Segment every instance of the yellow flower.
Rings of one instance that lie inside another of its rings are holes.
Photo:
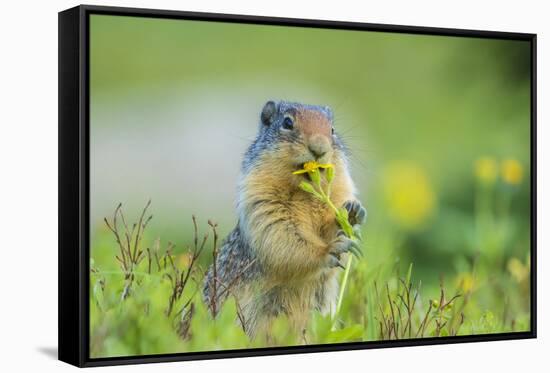
[[[530,273],[530,269],[528,265],[526,265],[516,258],[510,258],[507,264],[507,268],[510,273],[517,283],[521,283],[529,277]]]
[[[492,158],[487,157],[483,157],[476,160],[474,167],[474,172],[476,177],[483,183],[488,185],[493,184],[496,180],[498,172],[497,162]]]
[[[523,168],[519,161],[512,159],[507,159],[502,162],[501,167],[501,171],[502,179],[507,183],[511,185],[516,185],[520,184],[523,178]]]
[[[185,253],[187,254],[181,254],[177,256],[177,262],[181,267],[186,268],[189,266],[192,259],[192,255],[189,253]]]
[[[406,161],[398,161],[389,165],[383,175],[383,180],[384,194],[390,216],[392,218],[403,227],[412,230],[419,228],[434,212],[436,205],[436,196],[431,184],[424,170],[416,164]]]
[[[331,164],[320,164],[315,161],[309,161],[311,162],[307,162],[303,165],[303,169],[298,170],[293,172],[293,174],[300,174],[309,173],[319,169],[326,169],[335,167]]]
[[[457,286],[462,292],[467,293],[468,293],[474,290],[475,286],[475,280],[472,274],[467,272],[458,275],[456,279]]]

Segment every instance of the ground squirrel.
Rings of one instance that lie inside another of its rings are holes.
[[[350,223],[356,227],[364,222],[367,212],[356,198],[354,185],[350,176],[345,146],[333,128],[333,115],[330,107],[268,101],[262,109],[258,135],[245,154],[242,166],[237,199],[238,224],[222,244],[216,262],[216,297],[214,301],[218,308],[229,295],[235,296],[242,311],[246,332],[252,338],[261,331],[268,332],[271,321],[280,314],[285,314],[297,332],[303,332],[312,310],[316,309],[325,314],[334,311],[338,293],[338,275],[344,258],[354,243],[339,230],[334,214],[327,206],[299,188],[299,184],[308,176],[291,174],[309,161],[334,164],[335,176],[332,185],[331,198],[336,206],[343,206],[348,210]],[[205,278],[204,297],[206,304],[211,305],[214,297],[214,269],[212,265]]]

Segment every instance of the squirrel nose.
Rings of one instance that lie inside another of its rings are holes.
[[[319,136],[316,136],[309,141],[308,148],[312,155],[317,159],[322,157],[327,153],[329,149],[329,145],[327,140],[323,137]]]
[[[320,158],[326,154],[326,151],[320,149],[316,147],[309,146],[309,150],[313,155],[314,157],[319,158]]]

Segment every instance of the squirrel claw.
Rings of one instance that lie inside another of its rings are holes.
[[[348,215],[350,223],[355,226],[356,225],[360,225],[365,223],[367,216],[367,211],[358,200],[349,200],[344,203],[343,207],[348,211]]]
[[[362,241],[363,239],[360,226],[361,225],[357,224],[353,226],[353,230],[355,237],[357,237],[359,241]]]
[[[352,227],[353,229],[353,235],[360,241],[364,240],[363,239],[361,231],[361,228],[359,224],[357,224]],[[341,229],[339,229],[336,234],[337,237],[347,237],[346,233]]]
[[[360,259],[363,257],[363,253],[359,245],[354,241],[353,240],[350,248],[349,251],[359,259]]]
[[[337,233],[337,238],[333,241],[331,250],[330,254],[339,258],[342,253],[350,253],[355,256],[359,259],[363,256],[361,249],[358,243],[344,235]]]
[[[340,256],[332,252],[329,252],[330,255],[327,260],[327,266],[330,268],[338,267],[343,268],[345,267],[340,263],[339,257]]]

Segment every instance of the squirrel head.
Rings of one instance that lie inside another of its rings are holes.
[[[268,101],[261,110],[259,132],[256,140],[250,147],[245,158],[245,169],[264,153],[279,153],[278,161],[287,163],[288,168],[293,170],[300,169],[305,162],[315,161],[319,163],[333,163],[343,157],[344,151],[344,146],[334,129],[332,110],[326,106],[307,105],[282,101],[278,102]]]

